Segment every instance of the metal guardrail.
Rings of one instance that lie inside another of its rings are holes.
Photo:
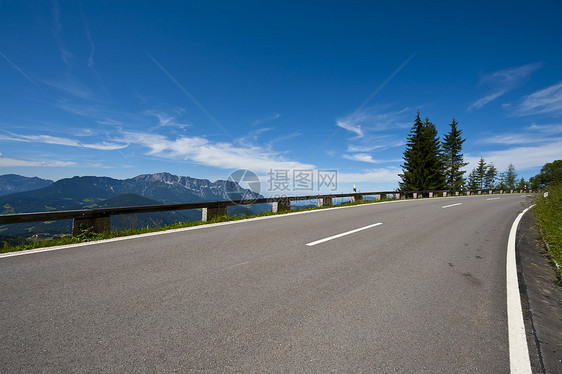
[[[216,216],[226,215],[226,208],[230,206],[258,204],[272,204],[272,211],[277,212],[290,210],[290,201],[313,200],[318,200],[318,206],[331,206],[334,198],[349,198],[353,201],[360,201],[366,196],[375,196],[375,200],[379,200],[384,196],[392,195],[394,199],[407,198],[411,197],[416,198],[424,196],[434,197],[439,194],[443,196],[502,193],[525,192],[532,192],[532,190],[514,189],[510,190],[494,189],[484,190],[441,190],[360,192],[340,194],[294,196],[241,200],[234,200],[207,202],[153,205],[105,208],[44,212],[12,214],[0,215],[0,225],[20,223],[73,219],[73,235],[79,234],[81,230],[88,228],[95,232],[109,230],[111,216],[131,214],[194,209],[202,209],[202,220],[206,221]]]

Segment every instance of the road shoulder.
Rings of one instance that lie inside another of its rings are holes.
[[[521,292],[521,299],[533,372],[538,373],[562,373],[562,288],[551,265],[546,258],[547,253],[539,239],[532,210],[523,217],[517,232],[516,250],[517,256],[519,285]]]

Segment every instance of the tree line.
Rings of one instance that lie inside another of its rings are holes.
[[[440,142],[436,126],[427,118],[423,122],[418,111],[414,123],[408,135],[405,149],[403,156],[402,172],[400,175],[399,190],[404,191],[480,189],[535,189],[542,188],[554,181],[562,181],[562,160],[558,160],[545,164],[539,173],[527,181],[523,178],[519,179],[514,166],[511,162],[504,172],[499,173],[493,162],[487,163],[482,156],[477,166],[465,177],[464,167],[469,164],[464,161],[462,146],[466,139],[462,137],[462,131],[458,126],[458,122],[453,118],[450,124],[450,129]]]

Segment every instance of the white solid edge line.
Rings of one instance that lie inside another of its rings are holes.
[[[440,207],[443,208],[447,208],[456,206],[461,205],[463,204],[461,203],[455,203],[457,204],[452,204]]]
[[[507,298],[507,309],[508,325],[509,341],[510,373],[515,374],[532,373],[527,342],[522,310],[519,290],[515,249],[516,241],[516,235],[519,223],[525,213],[535,205],[532,205],[519,214],[513,223],[510,232],[507,247],[506,276]]]
[[[338,238],[358,232],[364,230],[377,226],[382,225],[382,222],[378,222],[380,223],[377,223],[366,226],[356,229],[342,233],[322,239],[312,242],[305,244],[308,246],[312,246],[331,240]]]
[[[496,198],[491,198],[485,199],[488,201],[494,200],[498,200],[501,198],[498,197]]]

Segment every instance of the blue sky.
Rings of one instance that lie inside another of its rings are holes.
[[[265,192],[270,170],[338,170],[338,191],[348,191],[354,183],[360,191],[396,189],[405,139],[418,110],[436,124],[441,136],[455,116],[466,138],[464,152],[469,171],[482,156],[503,172],[511,161],[520,176],[527,178],[537,173],[544,163],[562,158],[562,34],[560,3],[548,1],[470,2],[394,2],[316,1],[250,2],[180,1],[176,2],[98,1],[4,1],[0,3],[0,174],[12,173],[56,180],[77,175],[108,176],[123,179],[146,173],[167,172],[212,180],[225,179],[235,168],[251,169],[263,178]]]

